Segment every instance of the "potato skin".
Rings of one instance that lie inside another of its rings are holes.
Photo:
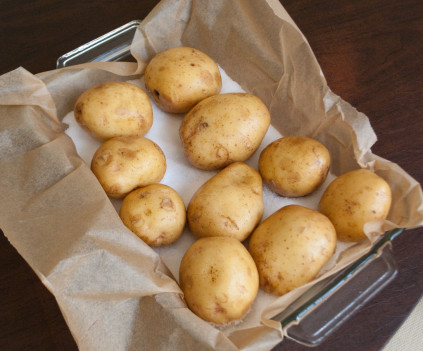
[[[179,279],[186,303],[193,312],[204,320],[217,324],[225,324],[242,318],[249,309],[257,294],[259,286],[257,269],[252,258],[245,247],[236,239],[225,237],[208,237],[199,239],[187,250],[182,259],[179,272]]]
[[[186,211],[184,203],[179,194],[172,188],[163,184],[153,184],[133,190],[123,199],[120,211],[120,217],[125,225],[145,242],[151,246],[161,246],[170,244],[176,241],[182,235],[186,220]]]
[[[151,127],[153,122],[153,112],[151,103],[147,93],[137,86],[131,83],[116,81],[111,81],[96,85],[82,93],[75,103],[74,110],[75,118],[79,124],[97,138],[101,140],[106,140],[116,136],[136,135],[141,136],[145,135]]]
[[[150,139],[140,136],[124,136],[112,138],[103,143],[97,150],[92,158],[91,169],[99,181],[108,196],[115,198],[120,198],[124,196],[135,188],[144,186],[158,182],[162,179],[166,171],[166,159],[164,154],[160,147]]]
[[[196,49],[188,47],[173,47],[159,53],[153,57],[146,67],[145,72],[145,83],[147,90],[149,90],[157,105],[164,111],[174,113],[184,113],[188,111],[197,103],[203,99],[219,93],[221,89],[222,83],[220,72],[218,67],[214,60],[204,53]]]
[[[256,151],[263,139],[270,125],[270,113],[262,101],[255,95],[244,93],[229,93],[212,96],[197,104],[184,118],[180,128],[180,137],[182,141],[185,155],[188,161],[196,167],[205,170],[216,170],[221,169],[233,162],[246,160]]]
[[[330,166],[330,156],[329,152],[325,146],[316,140],[307,137],[297,136],[287,136],[274,141],[270,144],[261,152],[259,160],[259,171],[263,178],[264,183],[273,191],[280,195],[288,197],[299,197],[307,195],[317,190],[326,179]]]
[[[260,280],[260,287],[267,292],[276,295],[283,295],[296,288],[307,283],[313,279],[332,256],[336,248],[336,235],[335,228],[327,217],[317,211],[298,205],[289,205],[282,208],[263,221],[252,234],[249,243],[249,249],[258,269]]]
[[[358,169],[342,174],[331,182],[325,191],[319,203],[318,209],[330,219],[335,226],[339,240],[349,242],[356,242],[364,240],[366,236],[363,229],[365,223],[371,221],[386,219],[390,209],[392,198],[391,190],[387,182],[381,177],[369,170],[363,169]]]
[[[235,238],[240,241],[245,240],[251,233],[260,221],[262,217],[264,208],[262,189],[262,181],[258,172],[246,164],[241,162],[237,162],[228,166],[201,186],[193,196],[187,208],[187,218],[189,227],[192,233],[198,237],[215,236],[227,236]]]

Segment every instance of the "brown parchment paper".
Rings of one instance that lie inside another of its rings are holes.
[[[171,46],[184,45],[198,48],[213,57],[231,78],[247,91],[258,95],[270,108],[273,126],[283,135],[307,135],[322,141],[330,150],[333,161],[332,172],[336,175],[360,167],[372,169],[388,181],[393,192],[393,205],[387,221],[366,224],[365,229],[369,239],[361,243],[346,247],[319,280],[346,266],[367,251],[380,234],[389,229],[400,227],[413,228],[423,225],[423,198],[420,185],[397,165],[372,154],[370,147],[377,141],[367,117],[330,91],[318,64],[305,38],[277,0],[263,0],[163,0],[145,19],[134,37],[132,52],[138,63],[92,63],[33,75],[21,67],[0,77],[0,187],[2,198],[0,205],[0,226],[11,243],[24,258],[55,297],[80,350],[269,350],[284,338],[280,324],[269,319],[282,310],[315,281],[278,299],[262,293],[260,298],[268,301],[256,320],[219,328],[203,321],[187,309],[177,282],[158,254],[124,227],[114,207],[89,169],[79,156],[73,142],[63,131],[62,119],[70,112],[77,97],[90,86],[108,80],[129,80],[139,78],[148,60],[156,53]]]

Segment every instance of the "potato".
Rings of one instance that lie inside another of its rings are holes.
[[[335,226],[339,241],[356,242],[364,240],[366,237],[363,228],[366,222],[386,219],[390,209],[392,199],[391,190],[387,182],[381,177],[369,170],[363,169],[358,169],[343,174],[331,182],[323,194],[318,206],[319,210],[329,218]]]
[[[161,246],[170,244],[176,241],[182,235],[186,220],[186,212],[184,202],[178,193],[172,188],[163,184],[152,184],[132,191],[123,199],[120,211],[120,217],[125,225],[145,242],[151,246]]]
[[[102,140],[106,140],[116,136],[136,135],[141,136],[145,135],[151,127],[153,122],[153,112],[151,103],[147,93],[137,86],[133,84],[119,81],[112,81],[97,85],[85,91],[77,100],[74,107],[74,112],[76,120],[83,128],[89,131],[97,138]]]
[[[145,71],[145,86],[150,92],[158,106],[164,111],[174,113],[185,113],[201,100],[205,98],[219,93],[221,89],[222,83],[220,72],[218,67],[214,60],[204,53],[193,48],[187,47],[174,47],[158,53],[147,65]]]
[[[261,152],[259,160],[259,171],[263,178],[263,181],[271,190],[280,195],[288,197],[299,197],[307,195],[315,191],[326,179],[330,166],[330,154],[326,147],[316,140],[307,137],[297,136],[287,136],[274,141],[270,144]]]
[[[247,250],[238,240],[227,237],[209,237],[199,239],[187,250],[182,259],[179,272],[179,279],[186,303],[193,312],[204,320],[217,324],[225,324],[242,318],[248,311],[258,292],[258,272],[253,260]]]
[[[276,295],[282,295],[311,281],[319,272],[335,252],[337,239],[335,229],[329,219],[317,211],[298,205],[289,205],[282,208],[263,221],[252,234],[249,243],[249,250],[257,266],[260,280],[260,287],[267,292]]]
[[[218,170],[234,162],[247,160],[258,148],[270,125],[270,114],[263,102],[255,95],[244,93],[229,93],[212,96],[197,104],[184,118],[180,128],[180,135],[183,145],[185,156],[191,164],[198,168],[206,170]]]
[[[166,159],[164,154],[158,145],[149,139],[141,136],[123,136],[112,138],[103,143],[97,150],[94,155],[91,164],[91,169],[99,181],[108,196],[115,198],[120,198],[124,196],[135,188],[144,186],[158,182],[163,178],[166,170]]]
[[[187,218],[189,227],[192,233],[198,237],[215,236],[227,236],[235,238],[240,241],[245,240],[252,232],[262,218],[264,206],[263,204],[262,183],[261,178],[258,172],[246,164],[241,162],[237,162],[228,166],[211,178],[198,189],[189,202],[187,210]]]

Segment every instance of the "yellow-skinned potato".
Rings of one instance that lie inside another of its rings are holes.
[[[144,186],[158,182],[163,178],[166,170],[166,160],[163,152],[158,145],[149,139],[141,136],[128,136],[124,137],[115,137],[108,140],[101,145],[94,154],[91,165],[91,169],[96,176],[108,196],[115,198],[120,198],[124,196],[135,188]]]
[[[183,145],[185,156],[191,164],[198,168],[206,170],[218,170],[233,162],[247,160],[258,148],[270,125],[270,113],[262,101],[255,95],[244,93],[229,93],[212,96],[197,104],[184,118],[180,128],[180,135]]]
[[[240,319],[247,313],[257,294],[259,286],[257,269],[252,258],[245,247],[236,239],[225,237],[209,237],[199,239],[187,250],[182,259],[179,272],[180,286],[184,294],[185,301],[190,309],[197,315],[207,321],[217,324],[225,324]]]
[[[327,217],[318,212],[299,205],[289,205],[282,208],[263,221],[252,234],[249,243],[249,250],[257,266],[260,279],[260,287],[267,292],[276,295],[283,295],[294,289],[307,283],[313,279],[332,256],[336,248],[336,235],[335,228]]]
[[[150,100],[146,92],[134,84],[117,81],[112,81],[99,84],[85,91],[77,100],[74,107],[74,112],[77,122],[85,129],[89,131],[98,139],[105,140],[117,136],[137,135],[142,136],[146,134],[151,127],[153,122],[153,112]]]
[[[226,236],[235,238],[240,241],[245,240],[252,232],[262,218],[264,206],[263,204],[262,185],[261,177],[258,172],[246,164],[241,162],[236,162],[221,170],[218,174],[211,178],[199,188],[192,198],[187,209],[187,219],[191,232],[198,237],[215,236]]]
[[[307,195],[315,191],[326,179],[330,166],[330,156],[329,152],[325,146],[316,140],[307,137],[297,136],[287,136],[274,141],[265,148],[260,155],[259,162],[259,171],[263,178],[264,183],[273,191],[280,195],[288,197],[299,197]]]
[[[123,199],[120,211],[120,217],[125,225],[145,242],[151,246],[161,246],[170,244],[176,241],[182,233],[186,222],[186,212],[184,202],[178,193],[172,188],[163,184],[152,184],[145,187],[139,188],[132,191]]]
[[[391,190],[387,182],[381,177],[369,170],[363,169],[358,169],[343,174],[331,182],[323,194],[318,207],[321,212],[330,218],[336,229],[339,241],[358,242],[366,238],[363,228],[366,222],[386,219],[390,209],[392,199]]]
[[[214,60],[204,53],[193,48],[187,47],[173,47],[157,54],[148,64],[145,70],[145,83],[146,87],[150,92],[158,106],[164,111],[174,113],[185,113],[201,100],[205,98],[219,93],[221,89],[222,83],[220,72],[218,67]]]

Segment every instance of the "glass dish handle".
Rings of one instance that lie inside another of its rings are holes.
[[[272,318],[281,322],[286,336],[291,339],[301,344],[309,346],[315,346],[319,344],[334,331],[357,310],[365,304],[393,280],[397,273],[397,266],[392,254],[392,239],[402,232],[402,229],[397,229],[387,233],[375,244],[370,252],[333,277],[330,277],[314,286],[279,315]]]

